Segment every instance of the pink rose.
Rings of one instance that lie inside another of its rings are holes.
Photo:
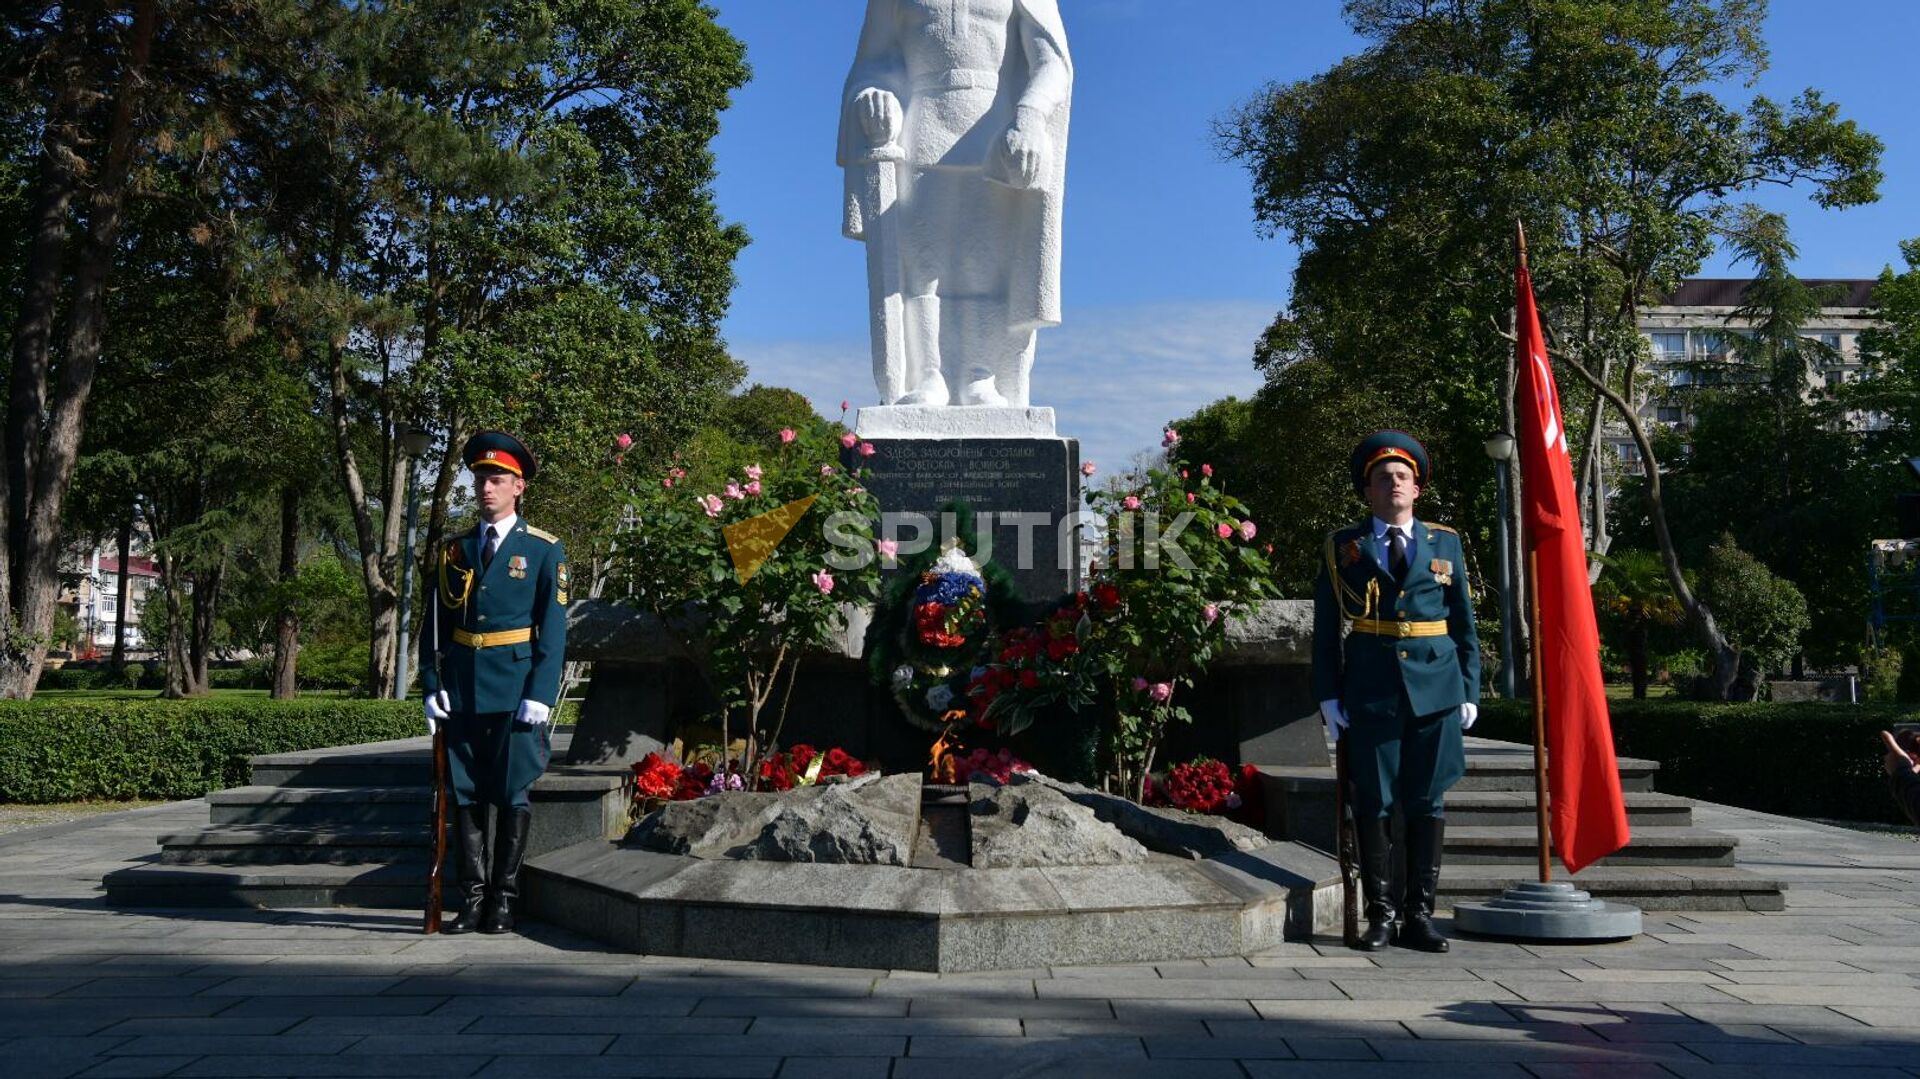
[[[843,413],[847,411],[849,407],[849,402],[844,398],[840,403],[840,411]]]
[[[1145,692],[1149,686],[1147,680],[1139,676],[1135,676],[1132,680],[1132,687],[1135,692]]]
[[[1194,504],[1196,501],[1196,495],[1192,492],[1186,492],[1186,501],[1190,504]]]
[[[615,442],[619,449],[623,451],[629,448],[632,444],[633,440],[630,434],[622,433],[616,437]]]
[[[707,515],[711,518],[718,518],[723,504],[719,496],[709,494],[699,499]]]
[[[669,476],[662,479],[663,488],[671,489],[674,485],[674,481],[672,477]]]
[[[756,479],[746,484],[744,488],[745,494],[751,496],[757,496],[761,494],[762,488],[761,482]]]
[[[1210,464],[1205,463],[1201,466],[1202,476],[1210,478],[1213,474],[1213,470]]]
[[[1250,541],[1254,539],[1257,533],[1257,529],[1255,523],[1250,520],[1242,522],[1239,529],[1240,538],[1244,541]]]
[[[896,557],[899,546],[897,540],[887,539],[881,539],[875,542],[878,553],[884,558],[890,560]]]
[[[823,569],[812,574],[812,581],[822,594],[830,594],[833,590],[835,584],[834,579],[828,570]]]
[[[758,464],[750,464],[743,469],[744,473],[749,480],[758,480],[762,478],[763,470]]]
[[[1088,461],[1081,464],[1080,470],[1083,476],[1090,477],[1096,473],[1097,469],[1094,462]]]
[[[1219,608],[1217,604],[1209,603],[1203,606],[1202,613],[1204,624],[1211,626],[1219,617]]]
[[[677,480],[685,478],[687,474],[684,469],[676,468],[673,468],[670,473],[671,477]]]
[[[792,443],[796,439],[797,434],[793,428],[783,428],[779,433],[779,439],[782,444]]]
[[[828,464],[824,464],[820,466],[820,476],[829,476],[833,474],[835,470],[833,466]]]
[[[865,487],[856,486],[849,489],[849,493],[853,495],[857,495],[865,493]]]
[[[1137,496],[1129,495],[1123,501],[1124,508],[1128,510],[1138,510],[1141,506],[1141,501]]]
[[[1235,529],[1229,522],[1221,522],[1216,527],[1216,532],[1220,539],[1225,539],[1230,538],[1234,533]]]
[[[743,499],[745,495],[740,486],[737,482],[729,482],[724,489],[724,494],[728,499],[737,500]]]
[[[871,442],[860,442],[858,450],[859,455],[865,457],[872,457],[877,451]]]
[[[1180,437],[1176,429],[1168,428],[1163,432],[1163,447],[1171,447],[1178,443]]]
[[[840,442],[843,447],[848,448],[854,447],[858,441],[857,437],[851,432],[845,432],[840,437]]]
[[[1166,682],[1152,683],[1149,689],[1149,694],[1152,700],[1159,703],[1163,703],[1169,700],[1173,691],[1172,685]]]
[[[1189,478],[1189,471],[1183,468],[1180,472],[1180,477],[1184,480]]]

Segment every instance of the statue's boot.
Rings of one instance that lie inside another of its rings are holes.
[[[481,932],[491,934],[507,933],[513,929],[518,895],[518,877],[525,855],[531,818],[531,808],[524,806],[498,808],[496,820],[496,845],[492,877],[492,898]]]
[[[1008,399],[998,391],[994,374],[990,370],[983,367],[969,368],[966,385],[961,394],[960,404],[972,406],[988,406],[999,407],[1008,405]]]
[[[1368,924],[1356,946],[1359,950],[1376,951],[1384,949],[1393,937],[1395,913],[1390,891],[1388,820],[1375,816],[1356,821],[1360,877]]]
[[[1444,831],[1444,818],[1437,816],[1417,816],[1406,819],[1406,844],[1404,918],[1396,942],[1404,947],[1434,953],[1446,953],[1451,945],[1433,924],[1432,917],[1436,899]]]
[[[906,383],[910,390],[895,403],[912,406],[943,406],[949,403],[950,391],[941,369],[940,349],[941,300],[936,296],[909,297],[905,302],[907,335],[907,372]]]
[[[460,906],[457,916],[443,931],[452,934],[471,933],[480,927],[487,888],[488,854],[486,847],[485,818],[486,806],[479,804],[455,806],[454,829],[458,849],[456,857],[457,885]]]

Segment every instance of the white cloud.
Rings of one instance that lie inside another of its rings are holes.
[[[1139,451],[1157,447],[1164,424],[1221,397],[1251,395],[1262,381],[1251,363],[1253,344],[1277,311],[1271,301],[1229,300],[1068,309],[1062,327],[1041,332],[1033,379],[1033,402],[1055,408],[1060,434],[1081,439],[1083,457],[1119,469]],[[748,367],[748,381],[789,387],[807,396],[823,416],[835,417],[844,398],[856,409],[874,400],[869,349],[864,337],[839,340],[739,340],[730,342],[731,353]]]

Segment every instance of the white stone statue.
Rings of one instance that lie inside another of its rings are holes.
[[[1058,325],[1062,207],[1072,68],[1057,0],[868,0],[864,26],[842,99],[838,160],[847,175],[843,233],[867,243],[874,375],[883,405],[978,405],[1027,407],[1036,329]]]

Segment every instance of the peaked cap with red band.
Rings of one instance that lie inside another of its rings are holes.
[[[533,479],[537,471],[537,461],[525,445],[511,435],[497,431],[481,431],[468,439],[461,451],[462,462],[471,470],[491,468],[529,480]]]
[[[1383,461],[1400,460],[1412,469],[1416,483],[1425,486],[1430,480],[1430,465],[1427,451],[1417,439],[1402,430],[1382,430],[1362,441],[1351,456],[1351,475],[1356,491],[1364,491],[1372,468]]]

